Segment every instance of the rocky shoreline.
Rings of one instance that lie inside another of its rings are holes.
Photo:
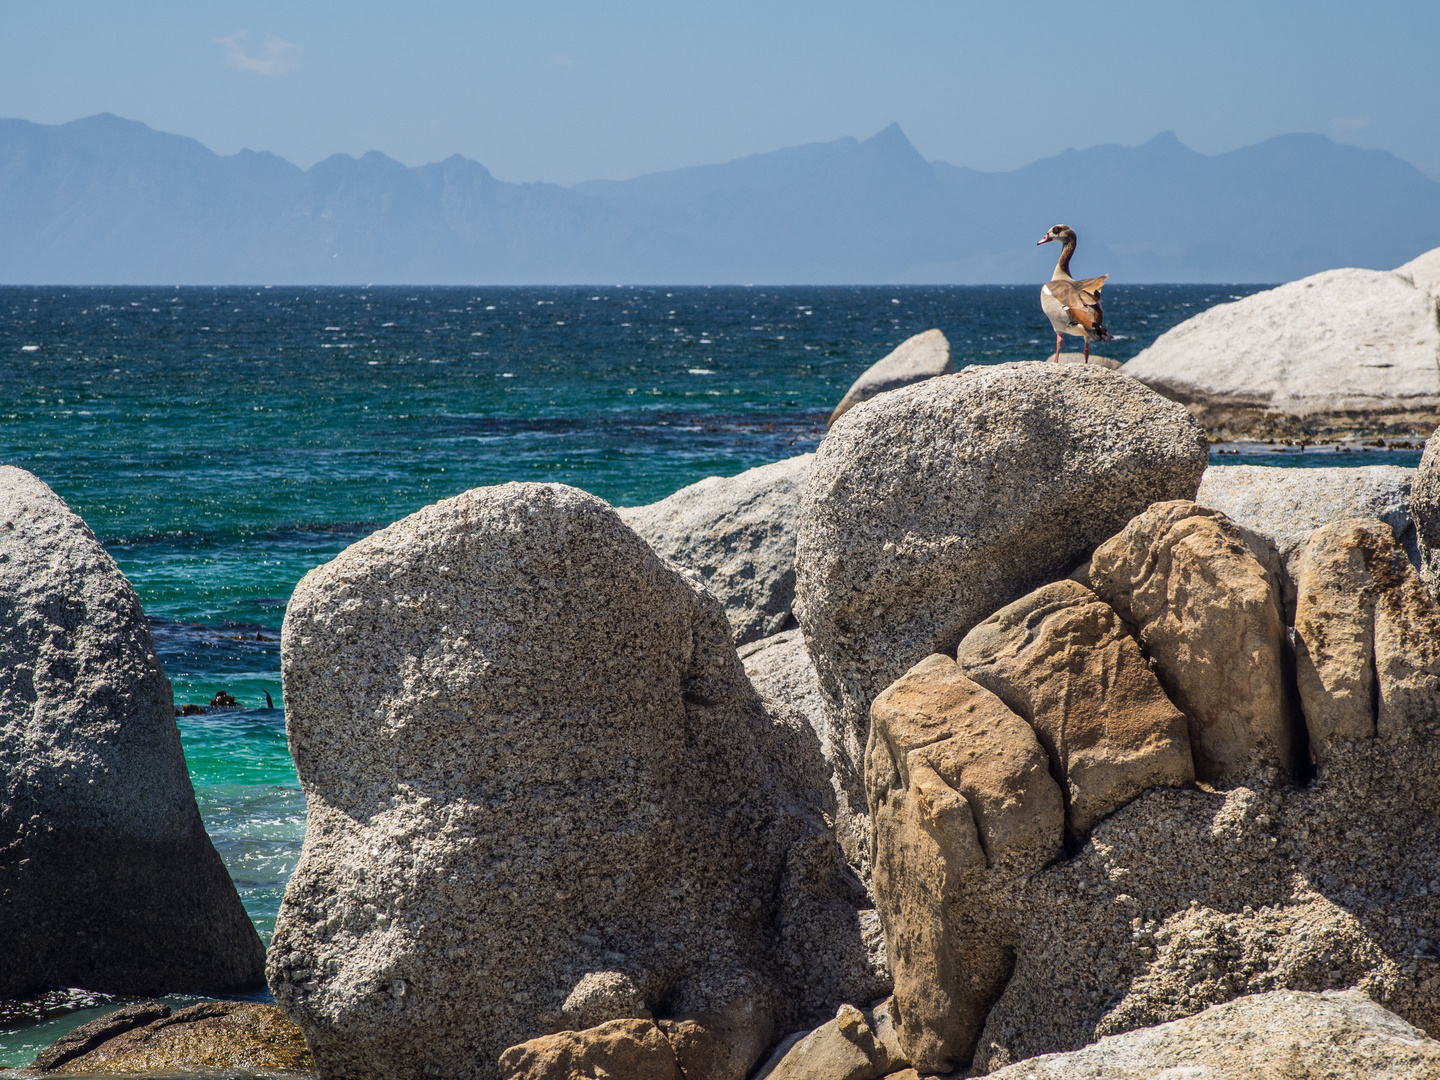
[[[31,1071],[112,1074],[156,1069],[258,1076],[843,1080],[973,1075],[1142,1077],[1201,1065],[1217,1076],[1320,1075],[1342,1056],[1346,1076],[1423,1077],[1440,1069],[1440,811],[1433,766],[1440,739],[1440,440],[1432,440],[1419,469],[1209,466],[1211,437],[1196,410],[1131,378],[1131,366],[1010,364],[950,371],[948,344],[933,330],[896,350],[858,382],[817,452],[689,487],[654,505],[620,509],[564,484],[509,484],[464,492],[362,539],[297,585],[281,634],[288,735],[310,809],[305,845],[264,964],[275,1003],[135,1004],[81,1027],[39,1057]],[[0,469],[0,579],[7,604],[0,689],[0,915],[0,993],[13,998],[56,984],[134,995],[255,988],[263,952],[194,810],[169,694],[133,591],[82,522],[30,473]],[[1434,301],[1421,257],[1401,284]]]

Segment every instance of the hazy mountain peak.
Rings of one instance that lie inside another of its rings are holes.
[[[1109,145],[1065,152],[1008,172],[984,173],[925,160],[895,123],[861,141],[848,137],[620,181],[591,182],[574,186],[497,181],[483,165],[458,156],[412,169],[380,152],[333,156],[304,171],[271,154],[249,150],[221,158],[193,140],[106,113],[57,126],[0,119],[0,280],[18,283],[534,283],[639,281],[685,283],[1030,282],[1048,275],[1050,254],[1035,251],[1034,236],[1060,219],[1082,232],[1084,263],[1116,281],[1284,281],[1336,265],[1391,268],[1440,243],[1440,185],[1390,154],[1337,145],[1323,135],[1294,133],[1220,155],[1199,155],[1166,131],[1138,146]]]
[[[901,164],[924,168],[930,165],[913,145],[903,131],[898,122],[891,124],[873,136],[859,144],[861,149],[882,157],[887,160]]]
[[[161,134],[142,122],[126,118],[107,112],[103,112],[68,122],[57,126],[65,130],[78,132],[91,131],[119,131]],[[170,136],[177,138],[185,138],[182,136]]]

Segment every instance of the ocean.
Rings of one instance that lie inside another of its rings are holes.
[[[1034,285],[1012,287],[0,288],[0,462],[29,469],[55,489],[101,538],[140,594],[179,705],[204,705],[223,690],[239,704],[178,719],[202,816],[261,935],[267,942],[304,833],[305,805],[285,744],[278,641],[286,600],[302,574],[380,526],[468,488],[519,479],[575,484],[621,506],[650,502],[710,474],[726,475],[816,448],[829,412],[858,373],[909,335],[938,326],[951,342],[957,366],[1045,358],[1054,346]],[[1107,321],[1117,335],[1104,354],[1125,361],[1183,318],[1267,286],[1112,286],[1106,289]],[[119,1001],[58,992],[46,1002],[0,1011],[0,1065],[23,1065],[61,1032]],[[1214,460],[1290,465],[1418,463],[1420,450],[1304,454],[1277,447],[1245,447]]]

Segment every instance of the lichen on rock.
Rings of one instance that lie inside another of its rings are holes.
[[[300,1030],[273,1005],[239,1001],[202,1002],[173,1012],[169,1006],[153,1002],[126,1007],[84,1024],[41,1053],[30,1067],[36,1071],[63,1075],[82,1074],[207,1074],[240,1072],[268,1076],[313,1077],[315,1066]]]

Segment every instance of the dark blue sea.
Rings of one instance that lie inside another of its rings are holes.
[[[301,575],[376,528],[471,487],[515,480],[562,481],[623,505],[650,502],[710,474],[729,474],[816,448],[830,410],[859,373],[907,336],[937,326],[949,337],[957,366],[1044,358],[1054,342],[1033,287],[552,288],[0,288],[0,462],[29,469],[51,485],[97,532],[140,593],[179,704],[204,704],[223,689],[240,707],[181,718],[181,730],[203,817],[266,941],[304,832],[304,804],[285,745],[277,641],[287,599]],[[1125,361],[1183,318],[1265,286],[1108,286],[1106,319],[1117,335],[1104,354]],[[54,1020],[0,1012],[0,1065],[24,1065],[61,1030],[95,1014],[60,996]],[[1418,462],[1419,450],[1315,455],[1252,448],[1216,461],[1303,465]]]

